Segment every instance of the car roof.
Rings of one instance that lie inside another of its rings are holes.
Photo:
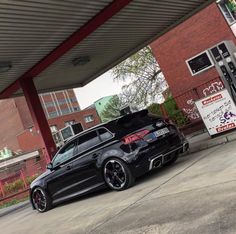
[[[131,117],[133,116],[146,115],[148,114],[148,110],[146,109],[139,111],[129,114],[122,116],[119,117],[113,120],[103,123],[101,123],[88,129],[84,130],[81,132],[71,137],[66,143],[72,141],[78,137],[83,135],[92,131],[103,127],[108,129],[109,130],[110,128],[118,123],[120,123],[127,120]]]

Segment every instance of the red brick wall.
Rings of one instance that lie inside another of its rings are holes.
[[[16,106],[18,109],[19,114],[24,127],[24,129],[26,129],[33,126],[33,122],[29,109],[27,105],[26,100],[24,96],[20,97],[18,97],[14,99],[15,101]]]
[[[7,147],[13,151],[17,151],[19,149],[19,145],[16,136],[18,134],[24,130],[24,127],[20,117],[20,115],[14,101],[14,99],[7,99],[5,100],[1,100],[0,103],[0,131],[0,149],[4,149],[2,148]]]
[[[88,110],[84,110],[70,114],[54,118],[49,119],[48,121],[50,126],[53,125],[57,125],[58,129],[60,129],[65,127],[65,122],[68,121],[75,120],[77,123],[81,123],[84,129],[86,129],[94,126],[100,123],[100,119],[95,109],[86,109]],[[93,115],[94,119],[94,121],[89,123],[86,123],[84,118],[89,115]]]
[[[24,152],[29,152],[40,149],[44,146],[43,145],[41,137],[35,129],[34,126],[31,130],[27,129],[26,128],[23,132],[16,136],[21,150]]]
[[[209,70],[193,77],[190,73],[185,62],[186,60],[212,46],[224,40],[233,40],[236,44],[236,40],[232,32],[216,4],[213,3],[175,28],[166,33],[151,44],[151,47],[156,58],[161,68],[170,87],[170,89],[174,97],[178,97],[177,103],[183,107],[183,105],[187,105],[188,111],[195,111],[191,109],[194,105],[188,105],[187,102],[190,103],[203,95],[198,86],[205,86],[204,83],[206,83],[210,89],[212,84],[211,80],[215,79],[213,86],[223,86],[220,83],[218,73],[214,67]],[[194,87],[198,89],[199,93],[193,91]]]
[[[100,120],[95,109],[87,109],[89,110],[84,110],[79,112],[75,112],[75,113],[54,118],[48,120],[50,126],[51,125],[57,125],[58,130],[65,127],[65,122],[68,121],[74,120],[78,123],[81,123],[84,129],[87,129],[96,125],[100,123]],[[28,129],[26,129],[17,136],[17,138],[19,145],[20,149],[24,152],[29,152],[35,150],[41,149],[43,145],[40,136],[36,131],[35,128],[32,128],[31,131]],[[88,115],[93,115],[94,119],[94,121],[89,123],[85,123],[84,117]]]

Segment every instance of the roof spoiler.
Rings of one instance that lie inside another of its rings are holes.
[[[149,110],[145,109],[143,110],[129,114],[126,115],[122,117],[117,120],[117,124],[121,124],[125,123],[130,120],[138,117],[142,117],[147,116],[149,112],[147,111]]]

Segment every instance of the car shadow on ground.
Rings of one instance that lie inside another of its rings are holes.
[[[147,181],[155,179],[159,176],[162,175],[162,176],[169,173],[173,168],[178,166],[182,164],[188,160],[189,158],[189,156],[181,156],[174,164],[167,166],[163,166],[163,167],[152,170],[141,176],[137,178],[136,179],[134,186],[144,183]],[[107,187],[105,187],[97,191],[91,193],[85,194],[81,196],[76,198],[72,198],[72,199],[61,203],[56,205],[54,205],[54,209],[57,208],[62,207],[75,202],[82,201],[97,197],[115,191],[113,191]],[[132,189],[132,188],[133,187],[129,188]]]

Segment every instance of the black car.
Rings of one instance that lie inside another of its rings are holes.
[[[30,195],[33,208],[41,212],[47,211],[54,205],[58,203],[102,188],[106,186],[118,191],[126,189],[133,185],[135,178],[155,168],[171,164],[177,160],[179,153],[188,149],[188,143],[176,127],[168,121],[162,118],[152,115],[147,110],[143,110],[138,112],[127,115],[84,131],[71,139],[57,152],[52,161],[47,167],[47,171],[31,183],[30,190]]]

